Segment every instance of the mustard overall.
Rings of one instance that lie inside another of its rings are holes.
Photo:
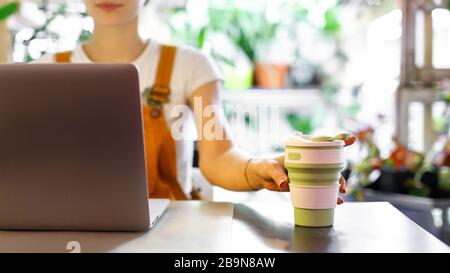
[[[168,102],[171,90],[170,85],[172,73],[176,52],[176,47],[170,46],[161,46],[161,52],[154,85],[150,88],[146,89],[143,95],[143,114],[144,136],[147,171],[147,178],[149,197],[154,198],[168,198],[172,200],[178,200],[199,199],[198,194],[193,190],[190,197],[185,194],[177,180],[176,157],[176,152],[175,143],[165,119],[163,109],[163,104]],[[55,63],[71,63],[72,52],[63,52],[55,55]]]

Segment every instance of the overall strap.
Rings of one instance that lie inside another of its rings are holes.
[[[150,90],[146,90],[145,95],[148,105],[160,104],[165,103],[169,101],[169,97],[171,92],[170,87],[176,52],[176,46],[161,45],[161,50],[155,81],[153,85]]]
[[[54,56],[54,61],[57,63],[70,63],[71,61],[72,53],[71,51],[68,51],[64,52],[56,53]]]

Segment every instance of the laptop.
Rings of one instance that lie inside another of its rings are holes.
[[[169,200],[148,199],[141,102],[137,69],[132,64],[12,64],[0,66],[0,230],[61,230],[84,231],[145,231],[152,227],[169,205]]]

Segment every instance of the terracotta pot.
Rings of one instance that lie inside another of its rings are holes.
[[[257,62],[255,64],[255,86],[263,88],[281,88],[285,87],[286,78],[288,71],[288,65],[284,64],[269,64]]]

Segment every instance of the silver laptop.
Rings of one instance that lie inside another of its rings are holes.
[[[168,207],[169,201],[148,199],[141,105],[137,70],[132,64],[16,64],[12,65],[0,65],[0,230],[80,230],[103,231],[143,231],[149,229]]]

